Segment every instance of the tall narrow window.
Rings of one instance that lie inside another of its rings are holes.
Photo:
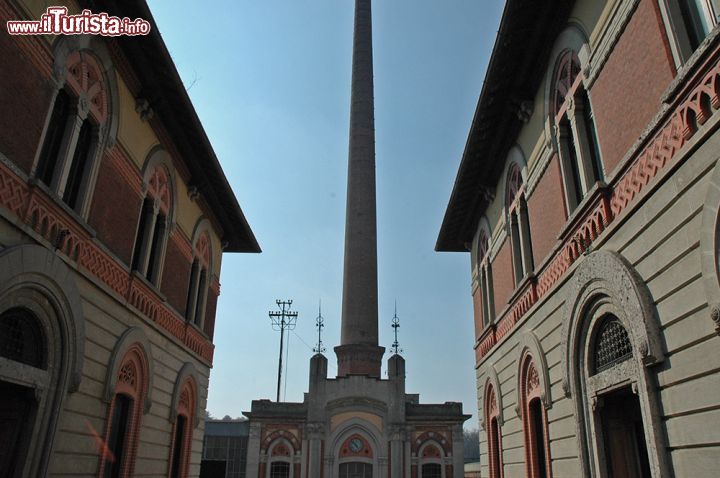
[[[85,119],[83,122],[79,132],[77,142],[66,183],[63,197],[63,201],[73,209],[77,209],[82,184],[86,175],[88,162],[91,154],[93,131],[93,127],[89,119]]]
[[[596,182],[604,180],[604,175],[599,145],[590,98],[582,83],[580,75],[580,63],[576,53],[571,50],[567,50],[559,57],[554,77],[554,86],[552,99],[554,120],[557,130],[557,139],[564,185],[567,213],[571,214],[577,207]]]
[[[68,94],[64,89],[60,89],[57,94],[53,106],[50,121],[48,125],[35,175],[41,181],[50,187],[57,163],[62,141],[65,134],[70,108],[70,99]]]
[[[133,476],[140,424],[143,413],[148,386],[148,364],[144,349],[139,343],[131,345],[120,361],[108,368],[108,387],[114,391],[109,407],[104,438],[99,445],[100,458],[100,476],[104,478],[116,478]]]
[[[479,282],[479,291],[481,303],[480,312],[482,315],[482,327],[485,328],[491,323],[494,318],[494,303],[493,299],[494,295],[492,277],[492,265],[490,255],[488,234],[484,228],[479,231],[476,256]],[[480,331],[477,331],[479,336]]]
[[[142,205],[137,231],[132,262],[132,268],[145,277],[154,285],[159,285],[161,280],[164,258],[168,237],[168,221],[171,205],[171,192],[168,173],[164,166],[158,166],[152,169],[147,180],[147,193]]]
[[[207,231],[200,234],[195,243],[194,250],[194,258],[191,270],[190,280],[188,290],[188,295],[186,313],[186,319],[200,328],[204,327],[205,311],[207,304],[207,296],[209,288],[209,274],[211,258],[210,241]]]
[[[173,478],[181,478],[181,466],[183,455],[183,450],[185,439],[186,418],[182,415],[178,415],[176,418],[174,441],[172,465],[170,477]]]
[[[121,475],[123,462],[125,457],[130,416],[131,418],[132,399],[124,394],[118,394],[115,398],[113,407],[113,411],[110,422],[110,430],[107,442],[107,462],[103,476],[106,478],[119,478]]]
[[[525,442],[526,458],[526,477],[531,478],[549,478],[551,471],[548,458],[547,419],[541,398],[542,394],[539,372],[532,357],[528,353],[524,353],[521,359],[520,378],[520,392],[519,405],[521,412]]]
[[[533,271],[534,267],[528,214],[521,171],[517,163],[512,163],[508,170],[506,188],[506,204],[508,228],[511,243],[513,270],[516,287],[524,277]]]
[[[35,177],[47,185],[71,208],[83,217],[87,215],[91,195],[104,139],[100,137],[100,131],[107,131],[108,113],[108,96],[107,87],[100,63],[87,51],[75,51],[66,58],[65,85],[57,92],[35,170]]]
[[[186,478],[188,475],[189,457],[191,452],[191,448],[196,398],[196,387],[195,382],[192,378],[188,378],[182,381],[181,374],[176,385],[173,397],[174,411],[173,440],[171,444],[170,469],[170,478]]]
[[[485,400],[485,425],[487,433],[489,474],[489,478],[503,478],[503,473],[502,447],[501,428],[498,421],[499,411],[495,388],[490,384],[486,385]]]

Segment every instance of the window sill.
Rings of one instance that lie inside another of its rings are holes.
[[[132,281],[140,281],[143,285],[154,293],[162,302],[167,304],[167,300],[165,295],[161,292],[157,286],[151,282],[143,275],[136,270],[133,270],[130,272]]]
[[[33,190],[37,189],[40,191],[65,213],[93,239],[97,236],[96,231],[87,223],[85,219],[78,214],[75,210],[71,208],[53,191],[45,184],[34,177],[28,177],[28,184],[30,187],[30,192],[32,195]]]
[[[579,224],[586,218],[587,214],[597,203],[599,199],[611,193],[611,189],[604,181],[597,181],[593,187],[588,192],[580,203],[570,215],[567,219],[565,224],[558,235],[558,240],[563,244],[575,230]]]

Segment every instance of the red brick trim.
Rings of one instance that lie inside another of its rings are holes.
[[[118,395],[122,394],[132,399],[132,408],[125,439],[125,454],[120,474],[121,478],[128,478],[133,476],[139,439],[140,425],[143,414],[145,400],[149,386],[149,372],[148,361],[142,347],[138,344],[134,344],[126,353],[122,360],[119,368],[114,397],[108,409],[104,439],[99,465],[98,477],[103,477],[104,469],[108,465],[112,457],[105,445],[110,438],[112,418]]]
[[[609,196],[598,190],[594,198],[589,199],[585,214],[579,217],[575,227],[571,229],[560,249],[537,274],[537,284],[516,296],[502,316],[497,319],[497,325],[490,327],[481,336],[476,345],[476,359],[478,363],[503,337],[507,335],[534,304],[552,289],[576,261],[614,220],[628,207],[666,166],[677,153],[720,106],[720,48],[716,47],[709,60],[699,68],[694,78],[689,83],[688,92],[676,102],[675,108],[670,111],[656,133],[647,140],[644,148],[638,150],[636,157],[628,163],[625,170],[616,176],[609,188]]]
[[[174,415],[182,415],[185,419],[186,423],[186,427],[184,431],[180,462],[179,477],[188,477],[189,463],[192,445],[192,437],[194,428],[194,412],[197,406],[197,385],[192,377],[188,377],[185,382],[181,390],[180,395]],[[171,437],[170,450],[170,454],[168,462],[168,477],[170,477],[172,470],[172,464],[174,459],[174,455],[177,424],[177,417],[173,424]]]
[[[79,270],[83,269],[123,298],[142,314],[174,336],[207,364],[212,364],[214,346],[204,335],[189,324],[169,307],[156,291],[130,272],[127,268],[108,254],[94,241],[90,233],[69,213],[45,193],[40,186],[29,185],[19,176],[4,164],[0,162],[0,206],[15,214],[20,220],[47,241],[47,245],[51,246],[68,257],[70,265]]]
[[[541,445],[545,451],[545,477],[552,478],[552,471],[548,433],[548,423],[546,411],[543,405],[541,384],[539,376],[540,372],[529,353],[524,353],[521,362],[520,382],[521,386],[520,397],[521,395],[520,411],[524,432],[526,474],[527,478],[537,478],[541,476],[538,457],[536,455],[536,440],[535,425],[530,416],[530,405],[533,400],[539,400],[541,405],[543,435],[544,441]]]

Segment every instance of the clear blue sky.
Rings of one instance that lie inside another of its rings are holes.
[[[353,0],[247,0],[219,1],[203,4],[186,0],[150,0],[151,9],[219,159],[262,248],[262,255],[225,254],[222,269],[222,291],[217,315],[215,364],[210,377],[208,408],[214,416],[240,416],[253,399],[275,398],[279,335],[271,329],[267,314],[277,299],[291,298],[299,315],[297,328],[290,338],[285,400],[301,402],[308,385],[308,366],[316,336],[314,325],[319,298],[322,302],[331,377],[337,372],[332,347],[339,343],[349,111]],[[474,414],[466,426],[477,428],[469,254],[434,253],[434,245],[455,177],[504,5],[500,0],[376,0],[373,4],[377,147],[380,343],[388,348],[392,342],[391,320],[396,299],[401,320],[400,339],[407,362],[407,391],[421,394],[421,402],[463,401],[465,412]]]

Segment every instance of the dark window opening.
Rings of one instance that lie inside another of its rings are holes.
[[[442,469],[440,464],[423,464],[422,467],[422,478],[442,478]]]
[[[77,208],[83,182],[87,172],[88,162],[92,145],[93,127],[89,120],[85,119],[82,124],[79,133],[63,196],[63,201],[73,209]]]
[[[691,49],[694,51],[700,44],[708,34],[703,13],[700,6],[696,0],[682,0],[678,2],[684,26],[687,34]]]
[[[184,450],[185,436],[185,426],[186,418],[182,415],[177,415],[173,451],[173,458],[170,478],[180,478],[181,474],[180,475],[181,470]]]
[[[65,90],[60,89],[56,97],[41,152],[35,175],[38,179],[47,185],[50,185],[54,174],[63,139],[65,135],[69,113],[70,99]]]
[[[490,473],[491,478],[500,478],[501,475],[500,470],[502,466],[500,451],[500,443],[501,443],[499,426],[496,418],[492,418],[490,425],[490,441],[491,439],[490,448]]]
[[[599,144],[592,109],[587,92],[583,90],[582,93],[582,99],[584,107],[583,111],[585,126],[591,157],[591,164],[593,172],[594,181],[600,181],[604,180],[600,156]]]
[[[113,412],[110,422],[110,431],[107,442],[108,451],[110,455],[107,457],[104,469],[104,478],[120,478],[127,445],[127,438],[129,430],[129,422],[131,413],[132,399],[125,395],[119,394],[115,396]]]
[[[286,462],[276,462],[271,464],[270,473],[270,478],[289,478],[290,474],[290,464]]]
[[[207,269],[202,269],[199,280],[196,303],[196,308],[194,320],[196,325],[201,326],[203,308],[204,304],[203,297],[205,297],[205,292],[207,288]]]
[[[355,462],[349,462],[340,464],[339,471],[339,478],[372,478],[373,474],[372,465],[367,463]]]
[[[146,276],[149,281],[153,283],[155,282],[158,270],[156,262],[160,259],[160,250],[162,246],[165,224],[165,216],[159,215],[156,219],[154,227],[153,237],[150,252]]]
[[[19,308],[13,308],[0,315],[0,356],[18,362],[38,368],[46,369],[45,350],[46,346],[42,331],[36,318],[29,311]]]
[[[530,402],[529,407],[530,419],[532,423],[532,436],[534,449],[536,458],[537,469],[539,478],[547,478],[547,462],[545,444],[544,427],[544,423],[542,411],[542,405],[540,400],[536,398]]]
[[[25,387],[0,381],[0,477],[14,477],[19,476],[24,466],[28,447],[31,438],[37,407],[34,391]]]
[[[148,221],[151,217],[152,213],[152,201],[148,199],[145,199],[142,206],[140,219],[135,242],[132,264],[132,270],[139,270],[140,266],[140,260],[141,250],[145,240],[145,233]]]
[[[603,321],[599,327],[595,341],[594,352],[594,373],[599,373],[631,358],[633,354],[632,347],[627,331],[616,317],[612,316],[608,316]]]
[[[571,199],[574,199],[575,203],[570,209],[572,211],[582,202],[583,194],[576,148],[571,132],[571,127],[568,120],[564,119],[560,126],[568,132],[567,147],[567,151],[569,155],[568,162],[571,170],[569,179],[572,181],[572,186],[574,197]]]

